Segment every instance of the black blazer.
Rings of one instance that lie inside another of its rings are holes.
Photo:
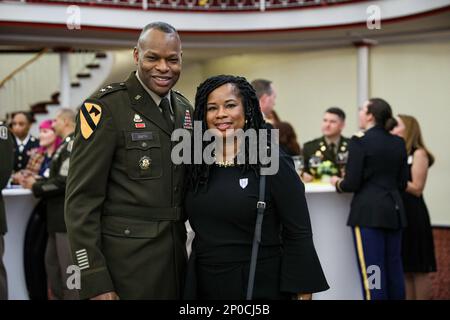
[[[349,218],[348,225],[353,226],[398,229],[406,226],[406,217],[400,192],[406,190],[408,175],[407,157],[405,144],[402,138],[392,135],[378,125],[361,134],[353,136],[349,144],[349,157],[347,165],[345,178],[336,184],[337,192],[354,192]]]
[[[8,130],[7,126],[0,122],[0,236],[6,233],[7,229],[6,219],[6,215],[3,197],[2,196],[2,189],[5,188],[11,175],[13,167],[13,140],[11,132]],[[0,257],[1,260],[1,254]]]

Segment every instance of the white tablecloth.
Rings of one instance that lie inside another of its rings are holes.
[[[330,287],[326,292],[314,294],[314,299],[362,299],[362,295],[359,275],[351,230],[346,224],[350,206],[351,194],[337,194],[331,185],[317,184],[306,184],[306,197],[310,214],[314,241],[316,249]],[[28,299],[25,281],[23,258],[25,231],[27,223],[32,211],[38,200],[34,198],[29,190],[17,189],[8,189],[2,191],[5,202],[7,215],[8,231],[5,237],[5,251],[4,262],[8,275],[9,299]],[[192,233],[187,237],[192,241]]]
[[[321,300],[328,299],[358,300],[362,298],[362,292],[358,267],[353,241],[352,230],[346,224],[349,212],[352,194],[338,194],[333,186],[322,184],[305,184],[306,198],[310,214],[314,243],[326,277],[329,285],[330,289],[324,292],[313,295],[313,299]]]
[[[29,298],[26,286],[24,268],[24,243],[27,224],[33,210],[38,201],[32,194],[30,190],[18,189],[4,189],[2,193],[6,209],[6,215],[8,230],[4,238],[5,242],[5,254],[3,258],[7,274],[8,290],[8,298],[11,300],[25,300]]]

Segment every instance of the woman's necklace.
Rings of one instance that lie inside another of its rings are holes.
[[[232,161],[228,160],[225,160],[219,161],[216,157],[215,151],[213,155],[214,157],[214,161],[215,165],[219,166],[220,167],[232,167],[236,166],[235,162],[234,161],[234,157]]]
[[[225,167],[225,168],[229,167],[233,167],[237,166],[236,161],[236,156],[238,152],[238,146],[235,142],[233,145],[225,145],[225,147],[223,150],[219,150],[219,154],[221,154],[224,160],[218,160],[216,156],[216,150],[214,150],[213,154],[215,165],[221,167]],[[233,154],[234,155],[232,159],[227,161],[226,157],[227,153],[229,155]]]
[[[229,160],[222,161],[218,161],[215,157],[215,164],[220,167],[233,167],[237,164],[234,163],[234,161],[227,161]]]

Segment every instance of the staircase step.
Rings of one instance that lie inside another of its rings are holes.
[[[77,75],[75,75],[79,78],[90,78],[91,76],[91,74],[89,73],[77,73]]]
[[[107,56],[107,54],[103,52],[97,52],[95,56],[97,58],[106,58]]]
[[[51,100],[52,102],[50,103],[59,104],[59,95],[60,95],[59,91],[54,93],[51,96]]]
[[[96,63],[89,63],[91,64],[87,64],[86,67],[89,69],[96,69],[100,67],[100,64]]]
[[[38,102],[32,105],[31,105],[30,109],[33,114],[48,114],[47,105],[53,102],[51,101],[40,101],[42,102]]]

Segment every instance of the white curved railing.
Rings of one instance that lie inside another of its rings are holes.
[[[67,29],[67,32],[75,32],[80,29],[87,28],[106,28],[108,32],[118,30],[122,32],[133,30],[140,30],[151,21],[164,21],[170,23],[181,32],[197,33],[226,32],[258,32],[299,29],[324,28],[332,28],[349,25],[364,25],[374,17],[384,22],[450,8],[450,0],[372,0],[353,2],[340,5],[327,5],[304,10],[296,9],[286,10],[246,11],[231,13],[224,11],[198,11],[174,10],[128,10],[113,8],[106,6],[91,5],[87,2],[82,6],[74,6],[69,3],[17,2],[8,2],[4,0],[0,0],[0,22],[6,25],[16,26],[22,24],[45,24],[46,30],[50,28]],[[53,40],[55,42],[64,42],[68,45],[75,40],[68,33],[61,37]],[[6,42],[18,40],[16,35],[0,34],[0,41]],[[113,41],[120,42],[121,38],[95,39],[99,43],[107,46]],[[22,41],[28,41],[30,37],[23,37]]]
[[[29,110],[32,104],[42,101],[49,101],[52,94],[59,91],[59,53],[45,53],[41,58],[30,64],[10,79],[0,88],[0,119],[4,119],[6,115],[12,112],[24,110]],[[78,52],[70,54],[70,71],[72,83],[77,81],[76,74],[83,70],[87,64],[94,61],[95,57],[95,53]],[[0,54],[0,67],[5,68],[11,66],[17,58],[17,53],[13,54]],[[25,54],[31,58],[34,54]]]
[[[12,0],[15,1],[34,3],[51,3],[98,6],[122,8],[131,8],[147,10],[148,9],[156,9],[186,11],[222,11],[226,12],[235,11],[252,11],[295,8],[318,7],[328,6],[338,4],[345,4],[366,1],[368,0]]]

